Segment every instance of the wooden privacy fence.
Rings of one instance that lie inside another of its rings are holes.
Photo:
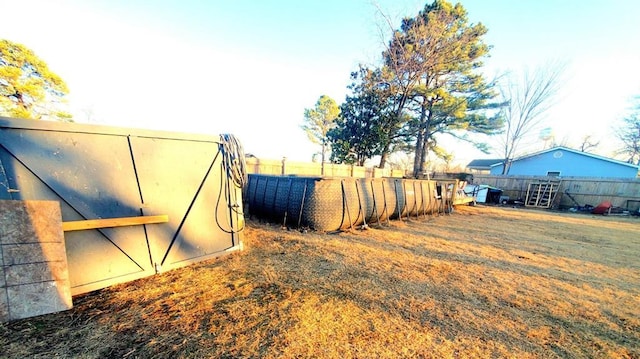
[[[518,199],[525,200],[530,185],[554,180],[558,185],[552,208],[566,208],[589,205],[595,206],[604,201],[610,201],[614,207],[626,208],[632,211],[638,211],[640,207],[640,179],[627,179],[580,177],[567,177],[559,178],[543,176],[498,176],[478,174],[473,174],[473,184],[484,184],[499,188],[503,191],[503,195],[509,196],[511,200]]]
[[[404,176],[404,171],[400,170],[396,170],[364,167],[351,165],[326,163],[324,165],[324,174],[322,174],[322,165],[319,163],[311,163],[290,161],[285,159],[279,160],[275,160],[252,158],[246,158],[247,172],[251,174],[278,175],[322,176],[333,177],[377,178],[386,177],[391,177],[400,178]]]

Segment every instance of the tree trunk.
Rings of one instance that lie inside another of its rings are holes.
[[[429,127],[431,120],[431,110],[432,102],[425,98],[423,100],[421,107],[421,112],[419,122],[419,126],[414,154],[414,169],[413,174],[414,178],[419,178],[424,173],[426,160],[429,134]]]
[[[512,144],[507,143],[506,145],[505,143],[504,153],[503,166],[502,171],[502,175],[508,175],[512,161],[515,145],[515,139]]]
[[[383,169],[386,165],[386,162],[388,157],[390,145],[390,143],[387,143],[382,151],[380,161],[378,167],[379,168]]]
[[[510,159],[506,158],[503,163],[502,175],[508,175],[510,169],[511,161]]]
[[[325,141],[322,142],[321,155],[321,176],[324,176],[325,172],[325,154],[326,146]]]
[[[421,155],[421,160],[419,168],[421,174],[425,172],[426,172],[427,163],[428,147],[428,137],[430,136],[425,136],[426,138],[423,142],[422,146]]]
[[[418,178],[420,173],[420,169],[422,160],[422,151],[418,150],[422,147],[424,139],[424,135],[422,131],[420,130],[419,130],[417,135],[416,142],[416,150],[414,151],[413,178]]]

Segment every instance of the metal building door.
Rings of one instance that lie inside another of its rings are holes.
[[[191,135],[36,121],[31,121],[0,118],[0,199],[29,200],[55,200],[60,202],[63,221],[165,214],[169,215],[169,223],[98,229],[64,233],[72,291],[74,295],[154,274],[158,270],[178,267],[239,248],[240,240],[238,221],[227,230],[220,223],[231,222],[230,203],[224,194],[234,190],[225,179],[218,137]]]

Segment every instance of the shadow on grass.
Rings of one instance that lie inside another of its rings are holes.
[[[245,252],[220,260],[203,263],[78,297],[72,311],[0,327],[7,354],[19,354],[19,345],[37,356],[134,357],[420,357],[455,356],[583,357],[638,356],[640,352],[638,282],[620,288],[623,278],[601,279],[597,273],[586,273],[579,268],[571,270],[564,265],[580,263],[578,255],[546,247],[543,260],[533,257],[527,260],[515,237],[496,241],[498,233],[465,237],[466,232],[451,226],[456,215],[424,221],[412,221],[381,229],[332,235],[286,231],[265,224],[249,223]],[[604,263],[582,260],[583,267],[603,267]],[[545,241],[529,240],[530,249]],[[615,273],[617,267],[611,267],[607,274]],[[450,235],[442,234],[450,225]]]

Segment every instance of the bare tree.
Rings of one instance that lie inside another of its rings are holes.
[[[524,138],[533,133],[542,122],[545,114],[555,103],[555,97],[559,89],[559,83],[565,67],[555,64],[551,64],[539,67],[532,73],[525,71],[519,79],[512,75],[506,77],[506,83],[500,86],[500,92],[506,105],[503,109],[504,125],[504,132],[500,142],[504,158],[502,175],[508,174],[513,158],[517,154],[518,148]]]
[[[596,141],[592,140],[591,135],[585,135],[582,139],[582,143],[580,146],[580,151],[582,152],[586,152],[593,148],[596,148],[600,143],[600,141]]]
[[[640,165],[640,106],[638,106],[636,112],[623,119],[623,125],[616,129],[616,135],[621,143],[621,145],[617,152],[619,155],[623,155],[627,157],[627,162],[636,165]]]

